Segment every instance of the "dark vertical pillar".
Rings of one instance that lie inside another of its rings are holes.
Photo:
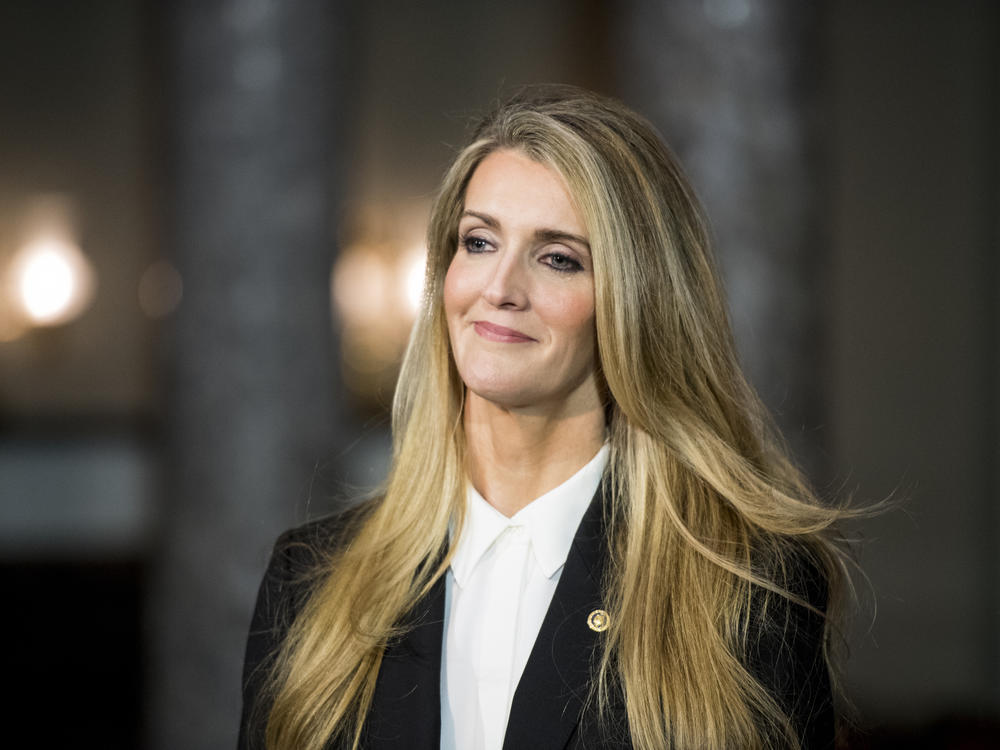
[[[813,470],[821,469],[815,429],[824,423],[823,309],[826,301],[825,272],[826,244],[816,222],[820,190],[816,154],[819,51],[814,4],[785,0],[630,0],[620,16],[621,88],[626,99],[655,122],[678,153],[708,211],[727,288],[739,347],[748,372],[803,462]]]
[[[278,530],[300,520],[315,466],[333,456],[340,412],[329,307],[329,274],[332,260],[333,150],[344,114],[336,100],[334,53],[341,42],[335,3],[318,0],[187,0],[169,4],[166,14],[166,71],[170,82],[164,108],[170,145],[168,226],[173,258],[183,280],[183,299],[168,332],[168,491],[163,499],[161,546],[157,553],[149,622],[153,646],[149,677],[151,746],[166,750],[233,747],[239,709],[240,667],[250,611],[268,550]]]

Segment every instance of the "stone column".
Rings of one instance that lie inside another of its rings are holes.
[[[730,303],[736,336],[746,370],[805,467],[822,478],[825,413],[824,309],[827,303],[826,262],[828,244],[817,221],[817,208],[823,192],[817,162],[817,113],[821,99],[819,75],[821,49],[815,4],[784,0],[629,0],[618,17],[619,83],[625,100],[654,121],[681,159],[708,212]]]
[[[329,303],[329,276],[333,255],[334,151],[346,115],[338,102],[335,53],[343,47],[336,3],[319,0],[183,0],[164,8],[167,88],[163,109],[168,140],[166,221],[170,256],[183,280],[183,299],[167,327],[166,491],[162,500],[161,542],[154,555],[148,626],[151,639],[149,745],[164,750],[234,747],[239,714],[241,663],[250,611],[271,543],[278,532],[303,518],[315,476],[329,470],[343,422]]]

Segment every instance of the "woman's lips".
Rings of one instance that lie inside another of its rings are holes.
[[[508,343],[517,343],[532,342],[536,340],[533,338],[513,329],[498,325],[485,321],[474,321],[474,327],[477,334],[486,340]]]

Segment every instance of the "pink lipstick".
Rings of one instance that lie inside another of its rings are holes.
[[[483,338],[492,341],[507,343],[522,343],[536,341],[533,338],[513,329],[498,325],[485,321],[474,321],[474,327],[477,334]]]

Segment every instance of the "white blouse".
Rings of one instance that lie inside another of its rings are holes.
[[[441,686],[441,750],[501,750],[514,692],[550,603],[579,524],[598,487],[608,459],[609,447],[604,445],[594,458],[568,480],[541,496],[508,519],[469,485],[466,524],[447,575]]]

